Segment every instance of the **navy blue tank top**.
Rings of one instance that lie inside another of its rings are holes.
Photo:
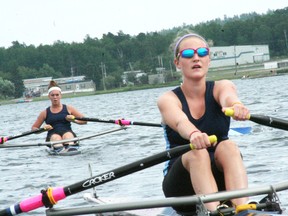
[[[214,86],[215,82],[213,81],[206,81],[205,104],[205,111],[203,116],[198,119],[194,119],[191,114],[188,105],[187,101],[180,87],[178,87],[172,90],[176,95],[179,99],[182,105],[182,111],[186,114],[188,118],[201,132],[205,132],[209,135],[217,135],[218,143],[224,140],[228,139],[228,133],[230,125],[230,117],[225,116],[221,109],[221,107],[214,98],[213,93]],[[180,145],[189,144],[189,140],[182,138],[179,133],[175,131],[167,125],[164,125],[164,134],[166,142],[166,149],[170,149]],[[167,162],[164,171],[168,169],[173,163],[177,159],[172,159]],[[212,151],[214,150],[212,147],[207,150]]]
[[[50,124],[53,128],[52,130],[49,130],[47,136],[48,136],[55,131],[67,131],[71,130],[71,122],[68,121],[64,118],[71,113],[68,112],[67,106],[63,104],[63,107],[61,111],[57,113],[52,113],[50,109],[50,107],[46,108],[46,117],[45,122],[46,124]]]

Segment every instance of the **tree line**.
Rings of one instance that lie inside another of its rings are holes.
[[[0,91],[2,98],[13,97],[21,97],[24,91],[23,79],[51,76],[55,78],[71,76],[85,75],[87,79],[92,79],[98,88],[103,89],[105,84],[108,89],[118,88],[123,85],[121,77],[124,71],[140,70],[150,74],[157,74],[156,68],[165,68],[170,71],[175,71],[173,64],[173,54],[171,46],[179,31],[186,29],[196,32],[208,39],[213,46],[250,45],[255,45],[268,44],[271,58],[287,56],[288,52],[288,46],[287,42],[288,32],[288,7],[285,8],[273,11],[271,10],[264,14],[251,13],[222,19],[218,18],[213,20],[193,25],[186,24],[157,32],[141,33],[137,35],[133,36],[120,31],[115,35],[111,33],[103,34],[101,39],[91,37],[87,34],[82,43],[68,43],[61,41],[57,41],[52,45],[41,45],[37,46],[31,45],[21,44],[17,41],[13,41],[11,46],[7,48],[0,48]],[[141,79],[138,85],[145,84],[148,79]]]

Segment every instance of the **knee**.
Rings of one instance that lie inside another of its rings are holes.
[[[191,151],[187,153],[185,153],[182,157],[182,163],[184,167],[185,167],[188,171],[190,167],[194,166],[199,166],[201,164],[206,164],[204,163],[210,164],[210,160],[208,152],[206,149],[202,149],[204,150],[199,150]]]
[[[215,152],[215,157],[221,157],[232,158],[234,159],[238,157],[241,157],[241,153],[239,148],[235,142],[230,140],[226,140],[218,144],[218,145]]]

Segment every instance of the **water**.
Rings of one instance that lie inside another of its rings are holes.
[[[41,190],[49,186],[56,187],[65,187],[90,177],[88,165],[91,164],[93,174],[97,175],[162,151],[165,147],[162,128],[139,126],[134,125],[125,130],[101,136],[81,142],[83,154],[69,157],[62,157],[48,156],[43,147],[18,148],[0,149],[0,169],[1,175],[0,198],[0,210],[28,198],[39,194]],[[232,127],[245,126],[252,126],[253,132],[249,135],[236,135],[231,137],[238,142],[243,155],[249,178],[249,187],[262,186],[287,181],[288,171],[288,162],[287,158],[288,148],[288,132],[281,130],[259,125],[250,121],[240,122],[232,121]],[[107,120],[123,118],[134,121],[160,123],[161,119],[156,104],[157,97],[173,87],[154,89],[67,99],[62,99],[63,103],[72,105],[88,117],[99,118]],[[288,100],[286,95],[288,76],[276,76],[259,79],[235,80],[241,100],[250,108],[252,114],[263,114],[288,120]],[[107,183],[97,187],[97,195],[101,197],[133,197],[134,199],[159,198],[163,197],[161,188],[163,163]],[[28,131],[40,112],[50,104],[50,100],[37,102],[0,106],[0,111],[2,115],[1,136],[6,136]],[[113,124],[90,122],[86,125],[73,125],[74,130],[80,135],[89,135],[114,128],[119,126]],[[82,197],[84,193],[92,192],[92,188],[68,197],[57,204],[54,208],[71,207],[81,207],[90,205]],[[34,143],[44,142],[45,134],[38,134],[12,140],[8,143],[20,144],[25,142]],[[278,193],[284,207],[288,208],[288,191]],[[41,208],[21,215],[45,215],[45,208]]]

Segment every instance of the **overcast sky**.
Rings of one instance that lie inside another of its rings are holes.
[[[110,32],[116,35],[120,31],[130,35],[136,35],[141,32],[146,33],[180,26],[184,24],[197,24],[218,18],[231,17],[245,13],[255,12],[259,14],[265,13],[269,10],[283,9],[288,6],[288,0],[197,0],[114,0],[8,0],[0,0],[0,47],[11,47],[13,40],[28,45],[32,44],[36,46],[48,44],[50,45],[59,40],[69,43],[74,42],[83,42],[83,39],[88,35],[92,38],[96,38],[101,39],[103,34]]]

